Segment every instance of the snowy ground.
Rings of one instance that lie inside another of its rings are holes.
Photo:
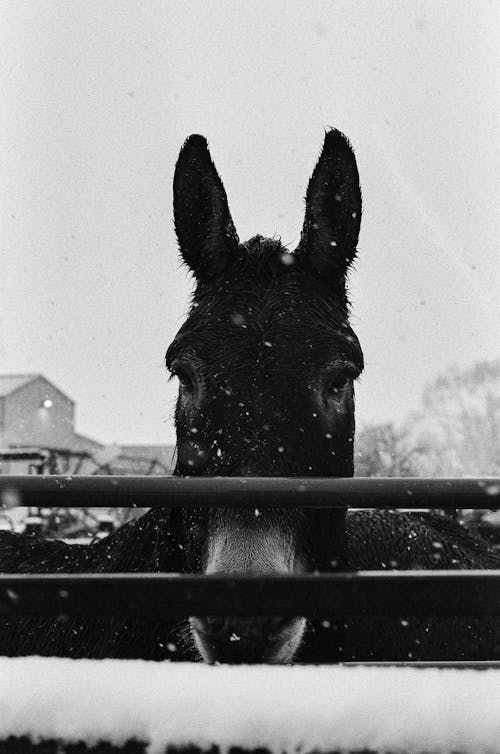
[[[500,671],[446,670],[435,669],[311,666],[281,667],[236,667],[107,660],[107,661],[31,658],[0,658],[0,742],[10,736],[29,736],[33,741],[55,739],[68,743],[84,740],[90,745],[102,740],[121,745],[131,738],[148,743],[150,754],[164,753],[166,746],[193,744],[203,749],[217,743],[222,750],[235,745],[248,749],[264,747],[273,752],[348,751],[435,752],[461,752],[465,754],[491,754],[500,752]]]

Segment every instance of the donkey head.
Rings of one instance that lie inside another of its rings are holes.
[[[231,219],[226,194],[203,137],[192,135],[182,147],[174,177],[174,217],[181,255],[196,278],[196,288],[188,318],[166,353],[167,366],[180,382],[176,414],[178,458],[177,475],[220,476],[353,476],[354,398],[353,382],[364,367],[359,343],[349,324],[345,275],[355,255],[361,216],[361,198],[356,161],[346,137],[333,129],[326,134],[323,149],[307,188],[305,217],[300,243],[292,253],[277,240],[255,237],[241,245]],[[341,562],[343,550],[343,511],[307,513],[292,509],[254,511],[214,509],[206,513],[186,514],[186,551],[190,568],[209,573],[287,573],[332,568],[331,561]],[[304,619],[190,619],[196,645],[206,660],[289,662],[302,641]],[[239,641],[229,641],[234,633]]]

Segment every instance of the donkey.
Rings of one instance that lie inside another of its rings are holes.
[[[225,191],[202,136],[190,136],[181,150],[174,177],[174,218],[181,256],[197,280],[190,313],[165,355],[167,366],[180,382],[176,414],[178,457],[176,475],[343,477],[353,476],[354,382],[364,367],[360,344],[350,325],[345,278],[356,254],[362,207],[358,171],[353,151],[345,135],[330,129],[307,188],[305,216],[299,244],[292,253],[277,240],[256,236],[241,244],[232,221]],[[287,508],[262,511],[257,519],[250,510],[214,509],[185,518],[187,568],[211,573],[283,574],[351,567],[402,567],[435,566],[436,539],[443,545],[440,567],[500,565],[500,560],[432,516],[419,523],[410,517],[363,513],[345,518],[345,511],[307,511]],[[387,654],[387,642],[366,650],[366,620],[347,629],[322,622],[304,642],[305,619],[255,618],[251,619],[191,617],[190,626],[195,644],[204,660],[290,662],[302,646],[302,657],[323,657],[378,658]],[[400,648],[400,659],[440,651],[434,640],[445,623],[414,623],[414,631],[402,631],[399,622],[372,622]],[[500,652],[498,627],[483,624],[474,634],[475,647],[487,641],[489,651]],[[419,542],[409,557],[407,543],[417,529]]]
[[[355,256],[361,217],[361,195],[355,158],[348,140],[337,130],[326,132],[323,148],[307,188],[305,216],[300,242],[292,253],[277,240],[258,236],[240,244],[229,211],[226,194],[203,137],[191,135],[181,150],[174,176],[174,220],[182,258],[194,275],[197,284],[188,316],[166,353],[166,366],[180,381],[175,415],[178,453],[177,476],[274,476],[349,477],[353,475],[354,381],[364,368],[361,347],[350,325],[345,279]],[[272,510],[227,509],[153,510],[87,549],[0,532],[0,570],[22,572],[183,571],[226,574],[283,574],[342,569],[500,567],[500,557],[457,525],[438,516],[381,512],[359,512],[346,515],[346,510],[304,510],[287,506]],[[57,621],[34,619],[3,619],[0,623],[0,654],[51,654],[75,657],[141,657],[145,659],[203,659],[209,662],[287,662],[298,661],[500,658],[500,626],[497,620],[358,620],[351,624],[320,621],[308,624],[305,618],[220,618],[193,616],[179,625],[160,620],[84,619]]]
[[[354,402],[353,382],[364,366],[360,345],[349,323],[345,275],[355,255],[361,216],[361,196],[356,162],[348,140],[335,129],[326,135],[324,147],[307,189],[305,218],[300,243],[292,254],[277,240],[256,236],[241,245],[231,218],[225,191],[202,136],[191,135],[181,150],[174,177],[174,219],[181,255],[197,282],[190,314],[167,351],[166,366],[180,381],[176,415],[178,459],[175,474],[215,476],[353,476]],[[212,509],[206,517],[197,515],[195,531],[204,531],[201,559],[198,542],[187,544],[188,565],[208,573],[286,574],[323,568],[332,551],[342,552],[343,512],[311,513],[286,508],[262,512],[257,518],[253,511]],[[251,620],[191,618],[191,629],[196,646],[205,659],[245,656],[290,662],[301,642],[305,626],[304,617],[287,620],[268,618]],[[324,537],[324,547],[313,541],[320,531]],[[228,643],[231,636],[244,637],[238,642]]]

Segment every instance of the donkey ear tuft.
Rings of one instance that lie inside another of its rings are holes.
[[[195,134],[187,139],[182,148],[176,165],[174,177],[174,221],[181,254],[185,262],[195,275],[198,281],[217,277],[225,268],[231,256],[237,249],[239,242],[230,214],[225,190],[210,155],[205,137]]]
[[[340,131],[333,129],[326,133],[322,151],[307,188],[305,218],[299,246],[297,252],[306,258],[318,273],[339,279],[343,278],[356,253],[361,217],[361,193],[356,162],[352,148],[347,138]]]

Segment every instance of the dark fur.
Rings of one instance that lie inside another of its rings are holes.
[[[181,254],[197,281],[189,316],[168,350],[167,365],[182,381],[176,412],[179,475],[344,476],[353,475],[354,381],[364,367],[361,349],[350,323],[345,276],[355,255],[361,215],[361,196],[355,159],[347,139],[337,131],[329,131],[307,190],[305,218],[300,243],[293,255],[276,240],[257,236],[240,244],[229,211],[224,189],[202,136],[189,137],[181,152],[174,179],[174,213]],[[244,510],[151,511],[98,544],[85,548],[0,532],[0,571],[17,572],[205,571],[210,560],[210,545],[217,537],[227,551],[213,567],[220,572],[231,568],[231,540],[246,543],[240,532],[251,534],[252,546],[242,559],[254,573],[272,569],[274,552],[258,553],[261,535],[272,531],[277,547],[293,546],[294,556],[304,570],[411,568],[499,568],[500,557],[490,552],[486,544],[440,516],[379,512],[305,511],[285,509],[262,511],[258,519]],[[353,659],[494,659],[500,657],[499,621],[445,620],[361,620],[336,625],[334,615],[311,624],[297,656],[298,661]],[[182,623],[93,619],[62,621],[4,618],[0,623],[0,654],[51,654],[75,657],[140,657],[148,659],[189,659],[195,656],[187,623]],[[245,636],[233,656],[224,651],[224,631],[217,628],[220,652],[214,659],[247,661],[258,659],[258,653],[245,651]],[[242,627],[255,637],[264,627],[251,619]]]
[[[299,663],[341,660],[474,659],[500,659],[500,626],[498,620],[457,619],[417,620],[402,615],[403,620],[375,619],[336,623],[331,614],[326,621],[312,621],[298,657]],[[0,654],[13,656],[35,654],[73,657],[166,659],[177,661],[197,659],[184,619],[179,615],[179,621],[100,619],[92,618],[61,621],[35,618],[2,618],[0,622]],[[488,551],[483,541],[471,536],[454,522],[434,514],[407,514],[383,511],[363,511],[348,514],[346,522],[350,567],[354,569],[471,568],[500,568],[500,555]],[[4,572],[39,573],[170,571],[179,567],[179,546],[171,537],[167,511],[157,509],[130,523],[100,543],[87,547],[0,532],[0,564]],[[332,559],[338,555],[332,547]],[[443,546],[436,550],[436,541]]]
[[[469,618],[441,618],[417,619],[403,614],[400,619],[378,618],[335,622],[334,616],[328,621],[314,621],[306,638],[300,659],[309,662],[318,662],[337,659],[342,661],[429,660],[494,660],[500,658],[500,620],[496,618],[485,619]],[[470,534],[454,521],[436,513],[416,514],[387,511],[358,511],[347,514],[346,521],[349,569],[354,570],[475,569],[500,568],[500,554],[490,550],[484,541]]]
[[[52,573],[134,572],[182,571],[182,551],[173,534],[176,528],[175,515],[164,509],[156,509],[129,523],[105,539],[90,546],[70,545],[57,541],[48,541],[38,537],[0,532],[0,570],[7,573]],[[111,657],[125,658],[136,657],[158,660],[182,655],[182,646],[177,635],[175,623],[150,619],[132,620],[97,618],[52,620],[48,618],[1,618],[0,623],[0,654],[13,656],[30,654],[96,658]]]

